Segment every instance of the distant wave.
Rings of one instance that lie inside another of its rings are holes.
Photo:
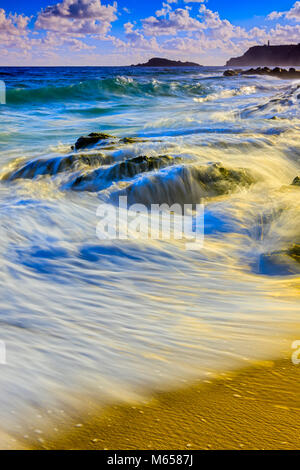
[[[182,83],[178,81],[164,82],[154,79],[143,81],[136,80],[130,77],[119,76],[114,78],[109,78],[97,80],[89,80],[66,86],[55,86],[27,89],[16,88],[7,90],[7,103],[12,104],[35,103],[57,101],[71,101],[111,99],[114,96],[155,96],[202,95],[207,93],[207,87],[200,83],[190,84]]]
[[[236,89],[221,90],[220,92],[212,93],[204,97],[194,98],[194,101],[199,102],[214,101],[214,100],[230,98],[235,96],[244,95],[254,94],[256,91],[256,87],[254,86],[243,86],[243,87]]]

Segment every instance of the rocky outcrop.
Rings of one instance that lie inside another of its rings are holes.
[[[25,162],[16,162],[15,167],[2,175],[0,180],[34,179],[43,176],[54,176],[60,173],[68,171],[75,171],[85,167],[87,168],[98,167],[103,164],[107,165],[112,163],[112,157],[99,153],[95,154],[79,154],[50,158],[51,159],[39,158]]]
[[[300,65],[300,44],[295,45],[268,46],[268,45],[251,47],[244,55],[236,58],[231,58],[226,64],[226,66],[235,67],[260,66],[296,66]]]
[[[163,58],[152,58],[146,63],[141,63],[136,65],[132,65],[132,66],[137,67],[193,67],[198,66],[196,67],[202,66],[198,64],[193,62],[184,62],[171,60]]]
[[[295,177],[292,183],[292,185],[297,186],[299,186],[300,188],[300,179],[297,175],[297,177]]]
[[[284,79],[300,79],[300,72],[294,68],[290,68],[289,70],[277,67],[273,69],[267,67],[252,68],[247,70],[238,69],[230,70],[226,70],[223,75],[229,77],[240,75],[266,75]]]
[[[106,183],[110,183],[114,181],[117,181],[128,178],[132,178],[137,175],[142,173],[149,172],[175,164],[182,160],[178,157],[174,157],[167,155],[162,155],[158,156],[141,156],[130,158],[121,162],[118,162],[108,168],[99,168],[83,175],[77,176],[71,186],[72,190],[83,191],[97,191],[106,187]]]
[[[82,136],[76,141],[75,145],[75,149],[77,150],[88,147],[91,145],[97,144],[99,141],[103,140],[114,139],[115,137],[109,135],[104,133],[91,133],[87,136]]]

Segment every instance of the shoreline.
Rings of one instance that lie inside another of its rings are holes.
[[[248,367],[238,370],[220,374],[215,378],[195,382],[190,385],[170,391],[157,392],[147,401],[135,403],[118,403],[94,410],[78,420],[77,424],[73,424],[62,433],[53,433],[38,439],[21,443],[20,447],[36,450],[73,449],[116,450],[150,450],[243,449],[298,449],[300,430],[300,367],[292,364],[290,354],[276,361],[259,361]]]

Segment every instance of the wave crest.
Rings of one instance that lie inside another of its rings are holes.
[[[122,76],[118,77],[94,80],[88,80],[66,86],[55,86],[27,89],[16,88],[7,90],[7,104],[14,104],[35,103],[57,101],[68,101],[95,100],[100,100],[111,99],[112,96],[120,97],[125,96],[162,96],[197,95],[206,93],[207,89],[202,83],[190,84],[186,84],[178,81],[170,82],[162,82],[155,79],[139,81],[130,77]]]

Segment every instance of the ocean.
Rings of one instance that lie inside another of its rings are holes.
[[[42,434],[45,422],[57,425],[89,403],[142,398],[148,391],[176,386],[214,373],[272,357],[283,347],[290,348],[291,340],[299,340],[299,249],[300,237],[299,186],[291,184],[300,171],[300,85],[298,81],[259,76],[223,77],[224,67],[160,68],[101,67],[51,68],[0,68],[0,79],[6,84],[6,104],[0,105],[0,228],[1,252],[0,291],[1,295],[0,336],[2,359],[0,366],[0,414],[1,430],[12,435]],[[187,250],[183,239],[145,239],[132,236],[125,239],[101,239],[97,234],[99,203],[115,209],[119,196],[126,196],[130,204],[143,204],[147,209],[153,204],[204,204],[204,243],[200,250]],[[77,149],[73,146],[78,138],[95,132],[110,135],[89,146]]]

